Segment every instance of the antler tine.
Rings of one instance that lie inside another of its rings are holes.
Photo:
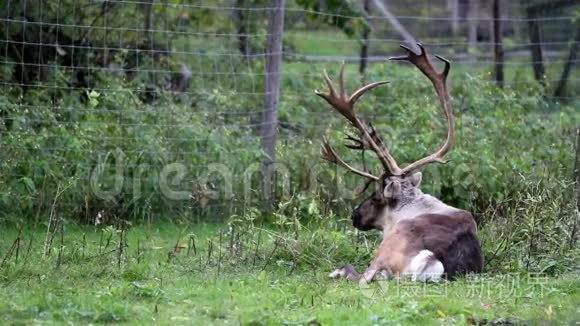
[[[325,72],[325,79],[329,89],[329,93],[327,94],[317,91],[314,92],[323,98],[342,115],[351,122],[354,127],[360,131],[366,143],[361,144],[365,146],[367,142],[370,149],[374,151],[382,164],[386,174],[395,175],[399,175],[401,171],[396,162],[382,142],[377,143],[365,125],[356,115],[354,109],[354,105],[361,96],[368,91],[380,85],[387,83],[386,81],[376,82],[366,85],[358,89],[349,97],[346,96],[344,81],[344,63],[340,69],[339,80],[340,93],[337,95],[331,80]]]
[[[352,149],[359,150],[372,150],[372,148],[368,142],[365,142],[363,137],[362,139],[351,134],[345,133],[345,140],[351,141],[356,145],[349,144],[345,144],[345,147]],[[381,150],[388,151],[386,146],[383,141],[381,136],[377,132],[372,123],[369,122],[368,125],[369,134],[371,137]]]
[[[446,79],[450,70],[450,67],[451,65],[449,60],[438,55],[434,55],[436,58],[445,63],[444,68],[444,69],[442,73],[440,74],[443,75]]]
[[[350,149],[361,150],[367,150],[371,149],[369,144],[365,144],[363,140],[353,135],[347,133],[343,133],[345,134],[345,140],[350,141],[354,144],[344,144],[344,146]]]
[[[351,166],[343,160],[339,156],[334,149],[330,144],[327,137],[325,135],[323,138],[323,145],[321,149],[321,158],[328,161],[341,166],[352,172],[356,174],[364,177],[372,181],[378,181],[380,177],[377,177],[371,174],[357,169]]]
[[[328,95],[333,96],[337,95],[335,93],[334,86],[331,79],[330,78],[325,68],[323,71],[323,75],[326,83],[329,90],[329,94],[327,95],[316,90],[315,93],[320,96],[321,96],[326,99],[326,98]]]
[[[378,82],[374,82],[366,85],[362,87],[357,90],[349,97],[349,101],[352,101],[353,104],[366,92],[378,86],[389,83],[388,81],[380,81]]]
[[[315,94],[323,98],[337,110],[342,115],[346,118],[354,125],[356,125],[356,116],[355,116],[352,103],[350,103],[344,94],[344,85],[342,81],[340,83],[339,88],[340,86],[339,94],[337,95],[332,81],[327,74],[326,70],[323,71],[324,78],[328,88],[329,92],[328,94],[315,90]],[[340,79],[342,79],[343,69],[342,67],[341,70]]]
[[[444,70],[439,74],[432,65],[428,57],[424,47],[421,43],[416,43],[420,50],[420,54],[417,54],[412,50],[408,47],[404,45],[399,46],[408,52],[407,56],[390,57],[389,60],[396,61],[408,61],[412,63],[419,68],[421,72],[427,76],[433,83],[438,79],[446,79],[447,76],[450,69],[450,62],[446,59],[438,55],[434,55],[445,64]]]
[[[388,152],[388,150],[382,138],[378,132],[377,132],[372,123],[369,122],[369,126],[370,134],[372,138],[375,142],[381,149],[382,150]]]
[[[445,64],[444,68],[442,72],[437,72],[431,63],[422,44],[416,43],[421,52],[417,54],[407,47],[403,45],[400,46],[408,52],[407,56],[394,57],[389,60],[404,60],[413,63],[432,83],[438,96],[445,115],[447,120],[447,137],[445,142],[439,150],[421,159],[410,164],[406,167],[402,169],[402,174],[407,174],[421,167],[430,163],[447,163],[448,161],[444,156],[450,151],[453,145],[455,137],[454,120],[453,111],[451,105],[447,88],[446,81],[450,68],[450,62],[446,59],[438,55],[434,56]]]
[[[339,74],[339,81],[340,97],[344,99],[345,97],[346,99],[346,94],[344,78],[344,72],[345,64],[346,63],[342,62]]]

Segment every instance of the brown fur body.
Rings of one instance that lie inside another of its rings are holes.
[[[376,270],[385,270],[392,275],[404,274],[410,260],[422,250],[428,250],[434,253],[434,257],[442,263],[447,277],[452,277],[458,274],[473,272],[481,272],[483,267],[483,257],[477,236],[476,226],[471,214],[464,210],[450,216],[435,214],[425,214],[412,219],[400,221],[386,234],[378,250],[378,254],[372,264]]]
[[[438,261],[443,264],[444,272],[443,277],[451,279],[458,275],[469,273],[480,273],[483,269],[483,255],[477,235],[476,225],[470,213],[466,211],[459,211],[452,215],[425,214],[412,219],[403,220],[394,225],[384,237],[375,257],[364,274],[359,274],[350,264],[339,268],[341,276],[353,280],[362,280],[369,281],[375,279],[380,275],[386,275],[390,278],[406,274],[413,258],[426,249],[434,254],[429,263]]]

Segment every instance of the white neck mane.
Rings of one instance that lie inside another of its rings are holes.
[[[428,194],[420,193],[413,201],[401,207],[393,209],[395,210],[384,212],[390,216],[384,219],[383,232],[389,230],[393,225],[402,220],[412,219],[425,214],[436,214],[447,215],[459,211],[459,209],[448,205],[436,198]]]

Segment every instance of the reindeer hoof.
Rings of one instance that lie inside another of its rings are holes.
[[[327,276],[332,279],[345,278],[354,279],[358,278],[359,274],[358,273],[352,265],[348,264],[343,266],[336,269]]]
[[[331,279],[337,279],[342,278],[346,276],[346,272],[344,267],[342,267],[336,269],[330,273],[329,273],[328,277]]]

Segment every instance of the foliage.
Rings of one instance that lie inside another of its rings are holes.
[[[23,219],[45,220],[51,211],[76,219],[92,220],[100,210],[109,215],[135,220],[161,216],[174,219],[188,214],[193,218],[227,216],[261,205],[258,170],[262,156],[258,136],[263,95],[263,63],[257,58],[231,55],[230,44],[194,34],[200,24],[221,36],[244,24],[231,24],[232,14],[209,10],[203,6],[147,6],[147,2],[127,3],[62,1],[32,8],[10,2],[0,5],[0,16],[18,20],[25,16],[29,23],[9,24],[9,19],[0,24],[1,34],[13,42],[47,45],[37,49],[6,47],[0,78],[8,84],[0,90],[0,142],[5,160],[0,161],[0,217],[8,221]],[[578,120],[577,103],[554,103],[543,97],[542,85],[525,83],[526,88],[497,89],[486,75],[453,70],[451,84],[457,120],[458,140],[448,165],[426,168],[425,190],[452,204],[478,212],[484,210],[490,202],[501,202],[510,193],[519,193],[521,184],[513,181],[521,174],[547,180],[547,176],[561,180],[570,179],[573,153],[573,132]],[[327,128],[337,144],[340,131],[350,129],[315,96],[303,95],[321,86],[319,63],[285,63],[280,114],[280,139],[278,147],[278,166],[282,169],[276,191],[276,202],[287,202],[292,198],[316,199],[322,212],[343,214],[358,201],[359,179],[318,160],[318,141]],[[441,143],[443,126],[429,82],[413,68],[381,63],[370,68],[365,80],[390,79],[392,83],[366,96],[358,110],[381,130],[399,162],[408,162],[423,156]],[[344,21],[331,24],[347,29],[358,7],[353,3],[327,0],[328,10],[339,15],[327,15]],[[138,32],[146,24],[148,15],[167,17],[164,22],[154,19],[152,34]],[[159,179],[165,173],[171,189],[181,192],[170,200]],[[359,85],[360,77],[346,70],[349,88]],[[252,27],[262,29],[263,17],[251,13]],[[236,4],[247,8],[263,6],[262,1],[240,1]],[[319,1],[296,2],[305,8],[321,5]],[[264,37],[254,37],[254,46],[261,49]],[[183,31],[160,36],[159,29]],[[376,171],[378,165],[368,156],[365,161]],[[359,155],[344,153],[349,160],[359,160]],[[107,20],[115,29],[100,28]],[[188,81],[181,90],[174,87],[181,81]],[[70,185],[56,201],[56,193]],[[186,170],[182,178],[175,169]],[[67,28],[76,24],[84,27],[80,29]],[[55,24],[64,25],[61,29],[50,28]],[[210,164],[223,164],[221,169]]]
[[[480,232],[486,255],[486,266],[488,270],[499,272],[511,273],[525,271],[532,271],[549,275],[556,275],[571,270],[579,270],[578,259],[580,251],[577,245],[578,236],[577,231],[580,220],[580,213],[577,208],[578,204],[574,198],[573,183],[556,179],[529,179],[522,176],[518,181],[521,186],[517,191],[507,194],[505,199],[491,205],[481,214],[480,223],[481,228]]]
[[[186,98],[172,92],[164,92],[154,105],[138,91],[147,87],[146,73],[141,73],[125,82],[123,77],[105,73],[94,73],[95,90],[86,93],[78,92],[54,94],[52,88],[44,87],[25,91],[19,88],[2,88],[0,97],[4,104],[2,119],[3,146],[7,159],[2,161],[6,186],[2,188],[2,204],[31,216],[38,210],[45,210],[53,198],[58,184],[71,177],[82,180],[61,198],[61,213],[71,216],[87,209],[92,213],[111,205],[120,209],[121,215],[141,216],[145,208],[152,206],[165,205],[150,195],[159,188],[158,173],[170,163],[182,162],[188,170],[189,181],[211,162],[233,162],[245,166],[260,156],[260,151],[251,145],[255,141],[246,128],[251,118],[234,125],[223,112],[199,112],[195,107],[221,107],[229,94],[210,88],[199,94]],[[116,173],[124,177],[122,192],[114,198],[104,198],[95,193],[95,188],[110,189]],[[55,71],[54,82],[58,85],[67,85],[67,71]],[[230,107],[233,111],[248,105],[242,100]],[[89,182],[96,173],[99,184],[95,185]],[[244,153],[229,150],[234,147],[245,148]],[[206,128],[205,120],[214,121],[212,128]],[[187,191],[191,192],[191,184],[184,181]],[[123,171],[113,169],[118,164]],[[103,198],[113,203],[103,203]]]
[[[261,106],[261,96],[238,96],[230,90],[230,86],[254,88],[259,81],[244,83],[237,79],[197,77],[191,83],[206,85],[194,92],[182,94],[160,88],[152,101],[140,91],[149,87],[147,72],[138,72],[130,79],[103,71],[93,73],[93,91],[64,93],[52,87],[40,87],[26,90],[7,87],[0,90],[2,146],[5,152],[2,168],[0,197],[1,213],[5,218],[23,217],[39,219],[49,213],[53,203],[61,215],[91,220],[100,209],[125,218],[139,219],[172,211],[178,216],[194,209],[194,216],[215,204],[214,217],[260,205],[258,170],[262,155],[254,126],[260,120],[254,108]],[[579,116],[571,104],[554,107],[534,90],[498,89],[481,77],[457,72],[452,80],[458,139],[449,164],[427,168],[424,189],[449,203],[475,211],[485,210],[489,202],[503,201],[511,193],[518,193],[521,184],[513,181],[521,174],[540,179],[570,179],[573,160],[573,129]],[[337,145],[345,123],[315,96],[302,96],[304,90],[320,88],[320,77],[313,74],[297,79],[298,68],[290,67],[283,81],[285,92],[280,106],[281,136],[278,148],[279,166],[288,172],[278,179],[277,200],[283,202],[293,198],[319,198],[321,210],[327,212],[330,207],[338,213],[356,203],[361,180],[320,160],[318,141],[327,128]],[[379,65],[369,71],[369,79],[374,80],[386,75],[394,82],[364,97],[359,109],[385,136],[395,157],[401,162],[410,162],[433,150],[442,142],[444,126],[430,84],[418,73],[405,67]],[[192,194],[194,203],[185,195],[176,200],[169,199],[160,187],[159,176],[163,171],[170,172],[171,189]],[[54,69],[51,85],[66,85],[71,71]],[[70,178],[78,181],[54,203],[57,188],[64,187]],[[103,195],[106,190],[115,190],[116,175],[123,177],[123,185],[113,196]],[[182,178],[175,178],[174,163],[182,164],[187,172]],[[360,155],[339,149],[347,159],[360,162]],[[211,171],[210,164],[224,164],[227,174]],[[365,161],[377,172],[377,162],[368,154]],[[355,76],[347,72],[348,86],[357,85]],[[117,57],[119,64],[123,64],[124,57]]]
[[[356,17],[365,15],[364,11],[361,5],[354,2],[339,0],[331,0],[323,2],[312,0],[296,0],[296,4],[307,10],[309,14],[306,16],[312,21],[318,22],[320,21],[325,23],[332,27],[337,27],[350,37],[353,37],[360,34],[361,31],[369,28],[368,23],[363,19]],[[320,15],[319,12],[327,12],[333,14]]]

